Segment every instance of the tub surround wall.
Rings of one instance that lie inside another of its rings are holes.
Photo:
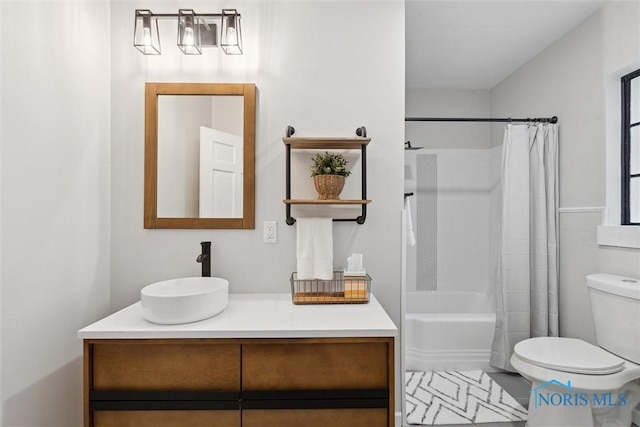
[[[605,206],[606,144],[620,144],[617,140],[607,140],[605,98],[607,81],[619,74],[621,69],[632,64],[640,65],[640,5],[636,2],[609,2],[602,9],[491,90],[491,108],[493,116],[544,116],[555,115],[559,116],[560,142],[559,154],[560,186],[560,335],[568,337],[581,338],[594,344],[595,339],[584,276],[591,273],[604,272],[640,278],[640,250],[598,246],[596,242],[596,226],[602,224],[603,211],[583,208]],[[494,124],[492,142],[498,145],[501,141],[502,131]]]
[[[110,59],[110,1],[3,2],[0,6],[2,18],[1,147],[2,152],[1,223],[1,339],[2,363],[0,375],[2,426],[80,426],[82,421],[82,344],[76,337],[77,329],[109,313],[110,261]]]
[[[432,155],[436,156],[437,168],[437,217],[436,224],[426,223],[423,208],[429,205],[421,200],[430,189],[426,189],[424,182],[415,182],[414,187],[409,187],[414,193],[412,208],[415,212],[414,229],[416,233],[417,245],[408,249],[419,254],[420,247],[430,237],[424,228],[437,227],[437,259],[432,268],[422,274],[416,273],[415,280],[407,284],[410,291],[422,289],[418,284],[422,277],[437,277],[437,291],[493,292],[489,285],[489,216],[490,212],[489,199],[489,149],[476,150],[466,149],[438,150],[422,149],[416,155],[408,154],[407,168],[418,168],[421,163],[414,160],[419,156]],[[414,272],[419,267],[416,255],[412,264],[407,264]],[[460,265],[466,266],[461,270]]]

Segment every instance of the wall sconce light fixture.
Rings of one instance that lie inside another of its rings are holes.
[[[195,55],[200,55],[201,53],[200,25],[197,24],[194,11],[189,9],[179,9],[178,17],[177,46],[182,50],[184,54]]]
[[[234,54],[232,55],[242,54],[242,42],[240,20],[240,16],[235,9],[222,9],[222,31],[221,46],[226,54]]]
[[[159,55],[161,52],[159,34],[157,20],[152,20],[153,13],[149,10],[135,10],[134,46],[140,50],[144,55]]]
[[[214,13],[200,14],[190,9],[180,9],[177,14],[156,14],[146,9],[135,10],[134,46],[145,55],[161,55],[160,41],[157,20],[162,19],[177,19],[178,24],[177,33],[177,46],[187,55],[200,55],[204,47],[221,47],[227,55],[239,55],[243,53],[241,29],[240,20],[241,16],[236,9],[223,9],[221,13]],[[221,28],[221,37],[218,37],[218,28]]]

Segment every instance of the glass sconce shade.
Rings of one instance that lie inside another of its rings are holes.
[[[185,54],[196,55],[201,55],[201,45],[200,26],[194,11],[190,9],[179,9],[178,20],[177,45]]]
[[[144,54],[147,55],[157,55],[161,54],[161,50],[157,19],[153,19],[153,13],[149,10],[136,10],[135,15],[134,40],[134,46]]]
[[[220,47],[229,55],[239,55],[243,53],[242,48],[242,41],[240,20],[240,16],[236,9],[222,9],[222,30]]]

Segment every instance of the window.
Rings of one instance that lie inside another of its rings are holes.
[[[640,225],[640,69],[621,77],[622,87],[622,181],[621,185],[622,191],[622,220],[621,225]]]

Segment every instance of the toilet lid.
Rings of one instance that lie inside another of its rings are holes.
[[[525,340],[515,344],[514,353],[522,360],[541,367],[566,372],[593,375],[611,374],[623,370],[624,360],[612,354],[601,348],[578,339],[554,337],[540,337]]]

